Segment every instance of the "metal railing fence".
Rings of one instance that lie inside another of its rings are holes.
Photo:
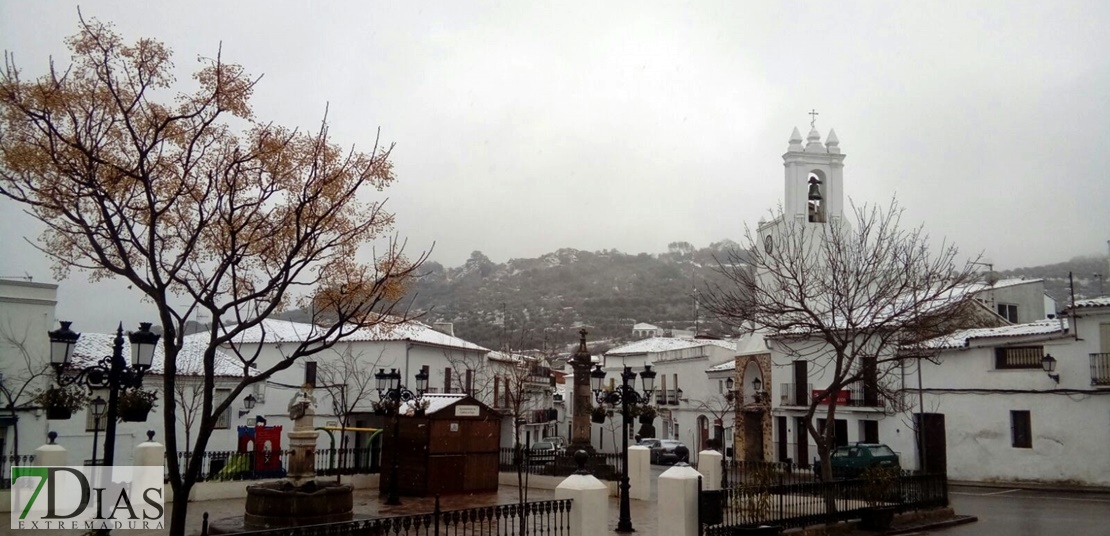
[[[541,535],[546,536],[569,536],[571,500],[538,501],[521,504],[509,504],[454,510],[441,510],[437,495],[433,511],[428,513],[335,523],[233,533],[234,536],[457,536]],[[208,514],[204,513],[201,536],[208,536]]]
[[[902,474],[896,477],[887,497],[880,500],[868,495],[871,484],[863,479],[800,483],[766,486],[744,485],[719,491],[714,497],[721,502],[721,522],[705,527],[704,536],[730,535],[733,528],[746,526],[775,525],[785,528],[795,528],[860,518],[865,510],[879,506],[891,507],[897,512],[948,506],[947,477],[943,474]]]
[[[183,467],[188,460],[201,464],[199,481],[223,481],[268,479],[284,477],[291,450],[280,451],[254,451],[248,452],[226,451],[204,451],[199,458],[193,458],[190,453],[177,453],[178,461]],[[378,449],[364,448],[347,448],[343,449],[319,449],[315,451],[315,470],[317,475],[324,476],[360,474],[372,474],[380,472],[380,462]]]

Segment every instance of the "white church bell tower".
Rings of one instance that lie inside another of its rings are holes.
[[[820,224],[839,221],[843,215],[843,161],[846,155],[840,153],[839,142],[834,130],[830,129],[826,142],[822,144],[820,135],[815,126],[816,111],[810,113],[814,117],[804,148],[800,132],[795,127],[790,138],[787,152],[783,155],[785,175],[784,215],[798,222]]]

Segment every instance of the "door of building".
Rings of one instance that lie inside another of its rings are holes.
[[[777,460],[780,462],[785,462],[789,459],[788,444],[787,417],[780,416],[776,418],[776,444]]]
[[[808,445],[808,431],[805,423],[805,419],[800,417],[796,417],[794,422],[795,438],[797,456],[795,463],[806,467],[810,463]]]
[[[944,414],[934,413],[915,414],[915,422],[919,416],[923,416],[923,423],[918,425],[919,457],[919,464],[923,471],[931,473],[946,473],[946,438]]]
[[[745,412],[744,416],[745,444],[744,461],[764,461],[762,412]]]

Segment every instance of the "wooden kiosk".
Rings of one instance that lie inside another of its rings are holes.
[[[499,449],[502,414],[470,396],[462,394],[425,394],[423,398],[429,406],[422,412],[417,412],[412,402],[401,405],[399,430],[395,432],[393,417],[385,417],[383,424],[383,444],[380,486],[381,493],[387,493],[392,483],[394,456],[397,456],[398,494],[405,496],[423,496],[498,490]]]

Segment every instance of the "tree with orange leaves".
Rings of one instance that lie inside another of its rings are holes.
[[[201,58],[194,91],[175,95],[170,49],[150,38],[128,44],[105,23],[82,19],[79,32],[67,40],[74,62],[62,71],[51,64],[47,74],[27,80],[7,55],[0,77],[0,193],[22,204],[48,227],[37,246],[52,259],[59,280],[75,268],[89,272],[91,279],[124,278],[157,306],[166,361],[163,392],[172,394],[186,320],[200,311],[211,317],[203,363],[203,400],[197,437],[189,458],[200,460],[219,416],[248,388],[291,366],[297,359],[328,349],[356,330],[376,324],[405,322],[408,313],[400,307],[408,283],[426,256],[406,259],[403,243],[389,237],[394,219],[379,202],[366,200],[367,190],[381,191],[395,180],[388,146],[375,145],[370,152],[345,150],[331,141],[325,119],[317,132],[293,131],[255,118],[249,103],[257,81],[239,65]],[[262,319],[291,305],[307,306],[321,326],[276,366],[247,375],[258,355],[238,355],[244,370],[243,379],[225,400],[214,400],[214,364],[217,347],[227,352],[244,332],[263,329]],[[170,480],[174,495],[170,534],[183,536],[188,494],[199,476],[200,464],[179,465],[174,396],[162,398]],[[359,247],[379,239],[388,244],[367,263],[357,262]]]

